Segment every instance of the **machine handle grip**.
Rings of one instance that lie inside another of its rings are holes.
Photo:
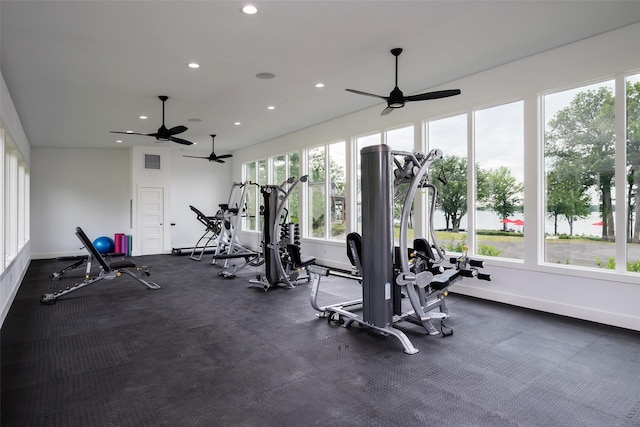
[[[475,277],[477,274],[478,273],[474,270],[469,270],[463,269],[461,270],[460,271],[462,276],[467,277]]]
[[[483,268],[484,268],[484,261],[480,260],[476,260],[471,259],[469,262],[470,266],[474,267]]]

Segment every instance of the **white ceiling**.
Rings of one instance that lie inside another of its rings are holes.
[[[240,12],[243,1],[49,1],[4,0],[0,1],[0,67],[32,147],[110,147],[154,144],[154,138],[122,135],[124,142],[119,146],[110,130],[153,132],[161,125],[161,105],[157,95],[169,95],[166,110],[166,127],[185,125],[190,129],[177,136],[199,144],[189,147],[171,143],[176,149],[210,151],[210,134],[216,133],[216,153],[221,154],[378,104],[385,107],[378,99],[345,92],[345,87],[387,96],[394,85],[394,60],[389,50],[395,47],[405,48],[399,63],[399,85],[406,95],[418,93],[450,81],[530,55],[640,21],[640,1],[311,1],[258,1],[259,12],[251,17]],[[254,77],[259,72],[273,72],[277,77],[267,80]],[[193,60],[202,66],[195,71],[186,66]],[[327,86],[316,90],[314,83],[323,82]],[[370,120],[387,120],[375,113]],[[149,119],[139,120],[141,113]]]

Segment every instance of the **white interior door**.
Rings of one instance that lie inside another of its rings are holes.
[[[141,254],[146,255],[163,253],[164,243],[164,189],[157,187],[141,187],[139,200],[141,228]]]

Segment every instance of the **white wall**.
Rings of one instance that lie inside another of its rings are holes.
[[[31,193],[32,199],[31,234],[33,258],[48,258],[67,255],[84,254],[79,241],[74,233],[77,226],[81,227],[91,239],[106,235],[111,237],[118,232],[129,233],[129,211],[131,172],[130,150],[126,148],[118,149],[49,149],[33,148],[32,153]]]
[[[460,88],[463,95],[436,101],[411,103],[387,116],[380,116],[381,105],[330,121],[235,152],[233,176],[237,181],[242,176],[242,163],[338,140],[409,124],[421,130],[423,121],[470,111],[474,108],[499,104],[519,99],[525,100],[525,190],[525,215],[528,226],[524,262],[490,259],[488,270],[494,272],[494,280],[490,282],[467,280],[461,285],[454,286],[457,292],[564,315],[640,330],[640,277],[637,275],[575,269],[558,266],[539,265],[538,259],[542,251],[538,224],[542,223],[541,166],[535,160],[541,145],[541,126],[538,120],[538,100],[541,93],[585,84],[640,70],[640,56],[635,54],[640,36],[640,23],[523,59],[431,89]],[[316,256],[321,264],[337,267],[349,266],[343,244],[337,251],[334,243],[303,239],[303,250],[305,254]],[[241,233],[242,241],[259,241],[255,233]],[[418,139],[416,149],[422,143]]]
[[[222,164],[201,159],[188,158],[182,157],[183,152],[175,149],[172,153],[172,169],[176,172],[172,174],[171,185],[172,200],[170,218],[175,225],[171,227],[172,241],[172,246],[176,248],[189,247],[193,246],[205,230],[204,225],[197,221],[196,216],[188,206],[192,205],[206,215],[214,215],[219,208],[219,204],[227,203],[232,184],[231,177],[231,166],[233,158],[227,159],[226,163]],[[190,150],[188,155],[208,156],[210,151],[197,152]]]
[[[18,253],[11,263],[0,274],[0,325],[3,323],[20,284],[29,265],[31,257],[31,243],[27,242]],[[31,155],[30,146],[25,134],[10,94],[1,73],[0,74],[0,127],[4,128],[6,137],[10,135],[12,140],[16,145],[24,161],[31,167]],[[4,210],[4,201],[2,207]]]
[[[98,149],[32,149],[31,194],[32,198],[31,233],[32,259],[50,258],[69,255],[84,254],[74,233],[75,226],[81,226],[91,239],[103,235],[113,236],[116,232],[131,233],[130,222],[130,201],[133,197],[133,181],[144,185],[144,177],[134,178],[132,163],[145,152],[167,154],[170,161],[169,175],[170,187],[167,209],[167,236],[165,244],[168,248],[193,245],[205,230],[188,207],[191,203],[205,213],[215,213],[219,203],[226,203],[231,187],[231,162],[223,164],[213,163],[204,160],[183,158],[179,149],[168,146],[155,148],[139,149],[137,158],[130,148]],[[202,155],[209,155],[209,150]],[[171,228],[170,223],[177,224]]]

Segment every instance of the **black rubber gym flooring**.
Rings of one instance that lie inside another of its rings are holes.
[[[396,338],[380,336],[359,327],[344,328],[317,318],[309,303],[310,284],[291,289],[275,288],[267,292],[246,286],[256,270],[245,270],[235,279],[218,278],[219,267],[178,256],[161,255],[135,258],[135,263],[148,265],[161,290],[149,291],[129,278],[101,282],[71,294],[50,306],[40,305],[38,296],[81,280],[84,271],[76,271],[53,283],[47,276],[69,263],[50,260],[32,262],[1,331],[1,426],[419,426],[640,426],[640,333],[455,295],[448,298],[454,334],[447,338],[429,337],[409,323],[404,330],[420,353],[406,356]],[[325,304],[355,297],[361,292],[357,282],[331,277],[323,280],[319,300]]]

